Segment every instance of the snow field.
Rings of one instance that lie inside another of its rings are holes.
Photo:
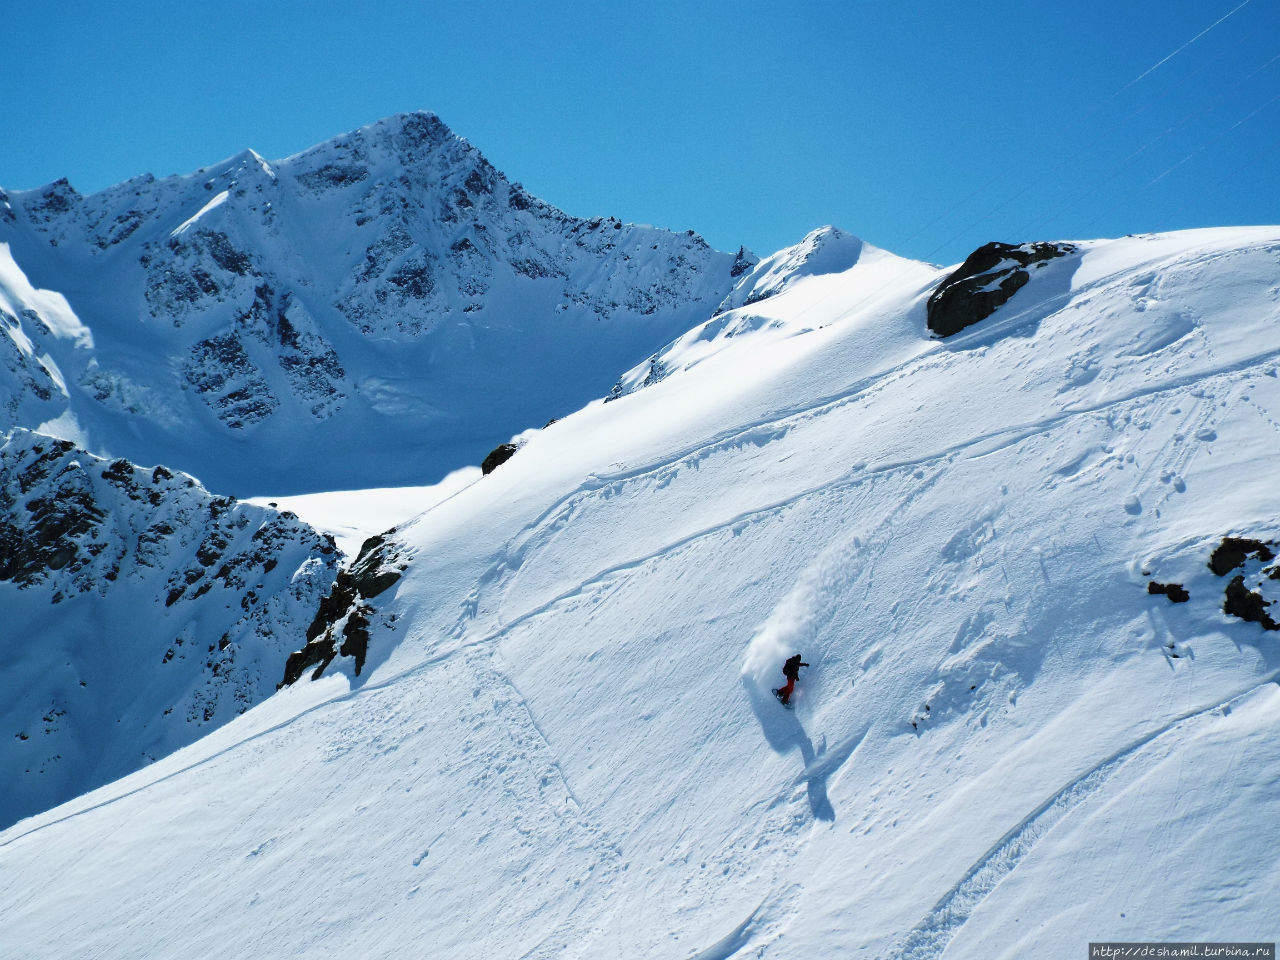
[[[1274,732],[1280,649],[1258,627],[1221,614],[1221,583],[1203,565],[1224,533],[1278,534],[1272,478],[1280,466],[1277,230],[1260,227],[1092,243],[1044,269],[993,319],[942,344],[924,338],[923,299],[938,272],[921,266],[895,290],[848,275],[811,277],[745,309],[771,320],[664,380],[535,432],[510,462],[400,528],[415,560],[388,607],[398,626],[375,635],[365,677],[292,689],[148,771],[0,833],[0,903],[15,956],[244,956],[269,943],[275,956],[726,957],[1078,955],[1088,940],[1265,938],[1280,888],[1274,857]],[[794,713],[774,702],[783,648],[806,655]],[[1146,592],[1147,575],[1185,581],[1193,599],[1182,606]]]

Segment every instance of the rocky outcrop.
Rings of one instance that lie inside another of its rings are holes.
[[[1275,559],[1275,553],[1268,544],[1256,539],[1227,536],[1223,538],[1211,555],[1208,564],[1213,573],[1221,578],[1233,570],[1242,567],[1251,556],[1264,563]]]
[[[1153,580],[1148,583],[1148,593],[1152,595],[1165,595],[1171,603],[1183,603],[1189,601],[1190,595],[1183,585],[1176,583],[1161,583]]]
[[[482,475],[488,475],[511,458],[519,450],[519,445],[514,443],[503,443],[491,451],[484,459],[481,466]]]
[[[337,656],[351,657],[355,676],[360,674],[364,665],[370,639],[369,626],[375,611],[368,601],[383,594],[399,580],[408,564],[400,558],[399,548],[387,538],[392,531],[366,540],[352,565],[339,573],[328,596],[322,600],[306,633],[307,644],[287,658],[280,687],[293,684],[310,668],[315,667],[310,679],[318,679]]]
[[[1051,260],[1074,252],[1077,248],[1067,243],[1026,243],[1019,245],[991,242],[976,250],[934,290],[927,303],[927,327],[937,337],[948,337],[989,317],[1030,280],[1031,272]]]
[[[1229,536],[1223,538],[1210,557],[1209,568],[1217,577],[1225,577],[1238,570],[1244,570],[1231,578],[1224,591],[1223,613],[1257,624],[1270,631],[1280,630],[1280,622],[1271,616],[1268,610],[1280,597],[1280,565],[1265,566],[1276,559],[1276,542],[1250,538]],[[1274,599],[1268,599],[1268,592]]]

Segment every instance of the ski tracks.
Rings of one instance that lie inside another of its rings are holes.
[[[582,909],[589,898],[609,900],[609,893],[626,867],[622,847],[576,793],[553,745],[546,735],[529,702],[505,668],[497,648],[477,650],[470,659],[472,671],[493,705],[492,715],[503,725],[509,743],[506,758],[498,758],[500,763],[517,762],[526,767],[530,775],[522,779],[538,781],[542,805],[555,820],[564,841],[581,852],[580,860],[587,866],[571,881],[576,891],[575,904],[564,915],[564,926],[556,929],[555,935],[526,952],[521,959],[561,957],[567,944],[586,942],[603,921],[599,913]],[[584,928],[573,932],[579,922]],[[615,903],[614,910],[623,908]]]
[[[987,897],[1021,862],[1050,830],[1093,796],[1119,771],[1147,760],[1146,749],[1157,741],[1182,737],[1213,716],[1238,703],[1266,685],[1280,681],[1280,671],[1276,671],[1244,690],[1222,701],[1181,714],[1107,757],[1060,788],[1001,837],[934,906],[895,948],[892,955],[903,960],[932,960],[941,956],[951,941]]]

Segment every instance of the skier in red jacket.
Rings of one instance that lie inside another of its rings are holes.
[[[786,660],[782,668],[782,672],[787,679],[786,685],[773,691],[783,705],[788,705],[798,677],[799,668],[811,666],[807,663],[802,662],[800,654],[795,654]]]

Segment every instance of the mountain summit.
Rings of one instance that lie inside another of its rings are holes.
[[[10,301],[37,287],[58,290],[90,340],[50,337],[27,303],[7,313],[3,378],[40,385],[38,418],[0,410],[0,429],[51,423],[96,451],[188,469],[213,488],[236,493],[288,492],[428,481],[481,458],[495,443],[603,394],[618,373],[711,312],[754,258],[714,252],[698,235],[570,216],[539,200],[508,179],[432,113],[411,113],[385,119],[282,160],[269,162],[251,150],[189,175],[158,180],[146,175],[84,198],[65,179],[33,191],[0,193],[0,240]],[[266,462],[245,456],[254,445],[274,452]]]

